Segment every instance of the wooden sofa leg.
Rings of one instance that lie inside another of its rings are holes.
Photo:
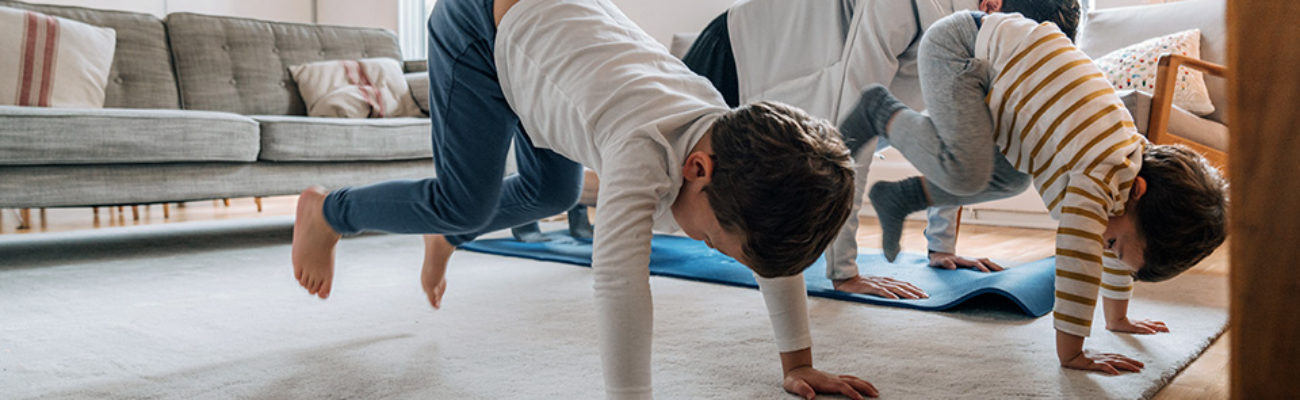
[[[131,207],[132,211],[133,221],[139,221],[139,210],[137,205],[132,205]]]
[[[222,199],[224,206],[229,207],[230,205],[230,199],[228,198],[224,198]]]
[[[30,229],[31,225],[30,221],[31,219],[31,215],[30,208],[24,208],[20,210],[20,216],[18,224],[17,229]]]
[[[124,207],[120,205],[118,206],[117,207],[117,212],[120,214],[124,212]]]
[[[263,211],[263,207],[262,198],[260,197],[254,197],[255,205],[256,203],[257,210],[259,213]]]
[[[162,203],[162,206],[164,219],[169,219],[170,215],[170,207],[169,203]]]

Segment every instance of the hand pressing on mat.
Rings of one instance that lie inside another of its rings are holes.
[[[1132,321],[1127,316],[1128,299],[1121,299],[1103,298],[1103,308],[1106,318],[1106,327],[1109,331],[1137,334],[1154,334],[1163,332],[1166,333],[1171,332],[1164,322],[1149,320]]]
[[[1099,371],[1114,375],[1118,375],[1123,372],[1140,372],[1145,365],[1141,362],[1120,354],[1087,351],[1083,349],[1084,337],[1078,336],[1063,332],[1057,330],[1057,345],[1058,359],[1063,367],[1074,369]]]
[[[929,254],[929,265],[932,267],[953,270],[960,268],[967,268],[977,270],[983,272],[995,272],[1004,270],[1003,267],[987,258],[972,258],[960,256],[952,253],[931,251]]]
[[[855,376],[849,375],[838,375],[829,373],[813,368],[812,363],[811,348],[781,353],[784,375],[783,387],[788,392],[810,400],[814,398],[818,393],[835,394],[840,394],[855,400],[861,400],[865,397],[878,397],[879,392],[872,384]]]
[[[918,299],[929,298],[927,293],[910,283],[887,277],[875,276],[865,277],[859,275],[845,279],[833,280],[834,290],[853,293],[873,295],[890,299]]]

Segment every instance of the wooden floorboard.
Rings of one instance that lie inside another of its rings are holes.
[[[199,201],[185,203],[182,208],[172,203],[170,217],[165,219],[160,205],[140,206],[140,220],[134,220],[129,206],[118,212],[115,208],[101,207],[98,217],[88,208],[62,208],[45,210],[43,219],[39,210],[32,210],[32,228],[17,230],[20,212],[12,209],[0,210],[0,236],[44,232],[57,232],[99,228],[194,221],[226,220],[293,215],[296,196],[263,198],[264,211],[258,212],[252,198],[231,199],[231,206],[223,206],[220,201]],[[991,257],[1012,262],[1026,262],[1050,256],[1054,253],[1054,231],[1049,230],[985,226],[966,224],[961,227],[957,251],[963,255]],[[1229,342],[1224,335],[1154,398],[1160,400],[1185,399],[1223,399],[1228,397],[1228,378]],[[1228,276],[1228,246],[1225,246],[1188,273]],[[924,222],[907,221],[902,244],[904,251],[925,252],[926,244],[923,236]],[[880,231],[875,218],[862,218],[858,234],[860,247],[879,247]]]

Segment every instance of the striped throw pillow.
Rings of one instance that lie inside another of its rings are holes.
[[[308,110],[308,115],[315,117],[363,118],[416,117],[424,115],[411,94],[400,64],[397,60],[388,58],[370,58],[358,60],[329,60],[293,66],[289,68]]]
[[[75,108],[102,108],[109,74],[115,50],[116,38],[114,29],[97,27],[71,20],[19,9],[0,7],[0,105]]]

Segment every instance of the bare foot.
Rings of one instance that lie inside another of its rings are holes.
[[[323,188],[316,186],[303,190],[298,200],[293,235],[292,258],[295,279],[311,294],[317,295],[323,299],[328,298],[332,285],[334,266],[334,248],[340,237],[325,220],[322,211],[323,202],[328,192]]]
[[[448,261],[455,249],[442,235],[425,235],[425,258],[421,273],[421,283],[430,303],[435,309],[439,309],[441,305],[441,300],[446,288],[445,274]]]

